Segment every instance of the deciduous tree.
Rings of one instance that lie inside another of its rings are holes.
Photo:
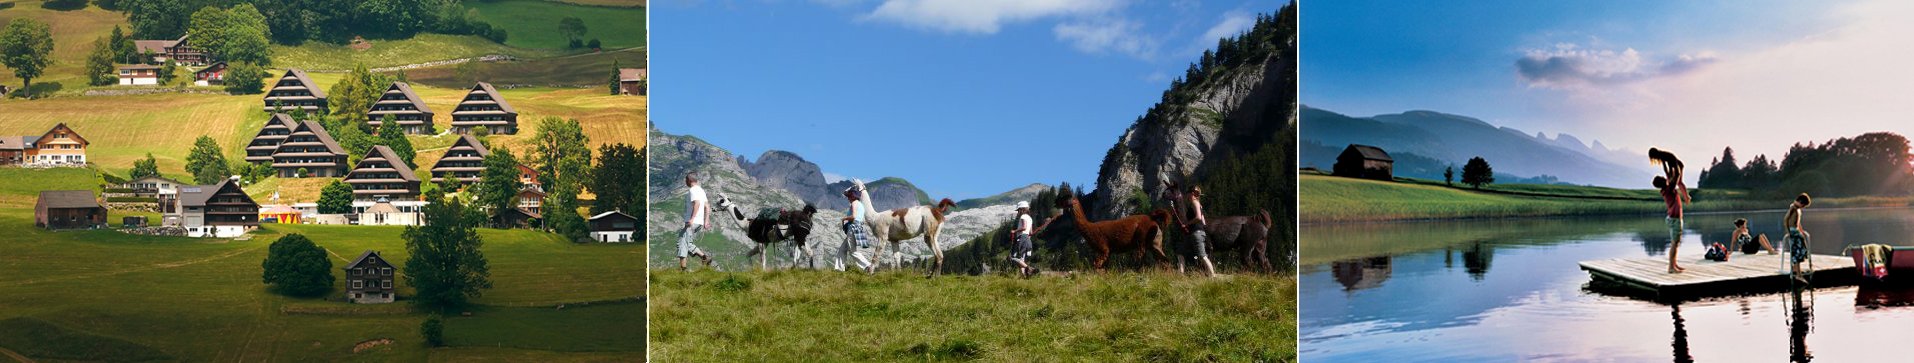
[[[301,234],[289,234],[278,239],[269,246],[269,254],[262,264],[263,271],[262,282],[273,285],[273,289],[283,294],[302,297],[319,296],[331,290],[335,278],[331,271],[332,263],[326,251]]]
[[[186,166],[189,173],[193,174],[195,184],[206,185],[214,184],[229,177],[230,173],[227,162],[217,142],[208,136],[200,136],[195,142],[195,146],[189,153]]]
[[[1467,161],[1463,169],[1462,182],[1478,189],[1485,184],[1492,184],[1495,180],[1494,174],[1491,166],[1486,160],[1480,157],[1474,157]]]
[[[30,95],[33,78],[39,77],[52,62],[50,56],[54,48],[49,25],[30,17],[17,17],[9,22],[4,31],[0,31],[0,63],[11,69],[14,75],[22,79],[23,85],[21,92]]]
[[[424,226],[407,226],[402,234],[410,258],[405,262],[404,270],[408,284],[415,288],[417,295],[413,301],[421,307],[443,310],[463,306],[471,299],[481,295],[481,290],[491,287],[488,263],[481,250],[483,242],[475,229],[474,220],[465,204],[453,197],[434,201],[423,207]]]

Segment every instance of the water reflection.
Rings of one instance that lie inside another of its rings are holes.
[[[1875,284],[1749,295],[1667,303],[1606,294],[1591,286],[1588,274],[1575,266],[1578,261],[1613,258],[1664,257],[1670,238],[1660,218],[1619,217],[1317,226],[1304,226],[1300,295],[1301,353],[1305,361],[1448,361],[1597,360],[1652,361],[1671,359],[1678,361],[1772,361],[1785,355],[1792,360],[1853,361],[1880,357],[1867,353],[1914,338],[1914,287]],[[1804,223],[1816,236],[1814,252],[1834,255],[1846,244],[1905,241],[1914,236],[1914,208],[1852,211],[1820,210],[1807,215]],[[1780,212],[1691,215],[1679,259],[1700,261],[1704,242],[1724,242],[1731,235],[1735,218],[1747,218],[1754,234],[1779,235]],[[1815,311],[1815,303],[1855,307]],[[1771,343],[1785,339],[1790,342],[1788,350]]]

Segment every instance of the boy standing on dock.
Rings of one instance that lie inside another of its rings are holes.
[[[1794,275],[1800,275],[1800,264],[1806,260],[1810,255],[1807,244],[1809,240],[1810,234],[1802,228],[1801,223],[1802,210],[1811,204],[1811,199],[1808,193],[1800,193],[1790,205],[1788,212],[1784,218],[1784,225],[1787,231],[1785,238],[1790,256],[1790,268]]]
[[[1666,176],[1656,176],[1651,183],[1659,190],[1667,209],[1666,222],[1671,234],[1671,243],[1668,254],[1669,258],[1668,273],[1680,273],[1685,270],[1677,264],[1678,249],[1682,241],[1683,229],[1683,205],[1691,200],[1681,177],[1683,168],[1681,161],[1672,154],[1667,151],[1651,148],[1649,154],[1652,161],[1662,164]]]

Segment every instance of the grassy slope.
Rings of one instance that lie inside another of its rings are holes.
[[[648,64],[644,48],[632,48],[627,50],[609,51],[513,62],[483,62],[470,65],[473,78],[488,80],[496,86],[521,85],[563,87],[584,87],[605,91],[614,63],[621,68],[643,68]],[[458,74],[460,65],[445,65],[435,67],[407,70],[409,77],[418,83],[444,87],[469,86],[470,82]]]
[[[66,11],[47,10],[41,7],[42,1],[20,0],[15,2],[14,6],[0,11],[0,27],[16,18],[32,18],[48,24],[55,42],[52,58],[54,62],[44,73],[41,78],[34,79],[35,84],[46,83],[58,83],[61,89],[71,90],[88,87],[83,71],[85,57],[92,49],[92,41],[109,35],[112,27],[117,24],[125,25],[125,17],[120,14],[90,6],[82,10]],[[0,83],[17,89],[21,84],[21,80],[13,74],[11,68],[0,72]]]
[[[26,316],[76,331],[137,343],[186,361],[273,360],[315,359],[330,360],[421,361],[431,355],[466,356],[472,348],[427,349],[418,343],[417,326],[424,317],[399,305],[361,306],[321,300],[293,299],[268,293],[258,281],[266,246],[281,233],[302,232],[335,254],[335,268],[365,249],[378,249],[397,261],[406,258],[398,227],[270,226],[248,241],[235,241],[137,236],[108,231],[46,232],[31,227],[31,197],[20,197],[38,186],[8,184],[0,193],[0,229],[16,231],[0,249],[9,262],[0,265],[0,276],[11,277],[0,284],[0,320]],[[642,258],[646,250],[636,245],[576,245],[545,234],[525,231],[483,230],[482,235],[495,286],[476,301],[491,306],[545,306],[568,303],[636,298],[644,293]],[[568,312],[530,312],[558,324],[567,324],[588,343],[551,349],[601,351],[576,357],[582,360],[598,360],[620,354],[627,358],[642,351],[642,340],[607,341],[601,336],[631,336],[630,326],[605,323],[606,318],[644,315],[642,304],[599,305],[574,316]],[[507,327],[486,321],[528,313],[522,308],[480,309],[474,318],[453,318],[448,334],[458,336],[500,336]],[[87,185],[94,176],[79,169],[45,170],[0,169],[0,179],[30,181],[39,185]],[[390,338],[399,342],[364,353],[351,354],[350,345],[376,338]],[[572,360],[572,356],[551,352],[514,350],[500,353],[549,360]],[[293,310],[317,313],[287,314]]]
[[[568,48],[567,39],[557,31],[561,19],[568,16],[577,17],[584,21],[587,29],[584,39],[599,39],[607,50],[646,46],[646,8],[580,6],[547,1],[519,0],[493,1],[467,2],[468,6],[479,11],[479,18],[497,27],[503,27],[508,33],[506,44],[516,47],[538,49],[564,49]]]
[[[421,34],[409,39],[399,40],[371,40],[371,49],[360,51],[347,46],[320,42],[310,42],[294,47],[278,45],[273,46],[275,67],[294,67],[317,71],[347,71],[359,63],[374,68],[491,55],[509,55],[521,58],[538,58],[560,54],[555,51],[524,49],[501,45],[476,36],[460,36],[437,34]]]
[[[1665,212],[1664,207],[1655,191],[1551,185],[1506,185],[1490,187],[1494,189],[1563,195],[1567,197],[1517,196],[1476,192],[1421,182],[1387,182],[1305,174],[1299,177],[1300,220],[1305,223],[1323,223],[1431,219],[1490,218],[1609,214],[1651,214]],[[1690,211],[1710,211],[1772,209],[1786,207],[1786,199],[1753,198],[1740,191],[1704,192],[1697,191],[1695,202],[1686,208]],[[1907,198],[1829,198],[1825,203],[1832,207],[1910,205]],[[1574,196],[1595,196],[1639,198],[1643,200],[1580,199]],[[1817,199],[1817,207],[1825,202]]]
[[[823,271],[784,271],[767,273],[652,272],[654,359],[665,361],[858,361],[937,360],[1033,361],[1054,359],[1096,361],[1294,361],[1295,280],[1284,277],[1234,276],[1216,280],[1154,273],[1039,277],[1027,280],[995,276],[948,276],[927,280],[913,273],[885,273],[873,276]]]

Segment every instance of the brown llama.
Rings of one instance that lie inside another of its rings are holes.
[[[1078,200],[1073,196],[1058,199],[1055,207],[1064,209],[1066,214],[1061,214],[1048,220],[1036,230],[1041,231],[1054,221],[1067,215],[1071,217],[1086,242],[1096,254],[1092,264],[1098,271],[1102,271],[1111,254],[1134,251],[1140,262],[1148,252],[1153,252],[1157,258],[1155,263],[1160,264],[1168,259],[1161,246],[1162,238],[1160,226],[1157,220],[1166,220],[1171,217],[1170,212],[1159,209],[1154,211],[1149,215],[1133,215],[1114,220],[1093,222],[1086,217]]]
[[[1207,217],[1204,229],[1209,244],[1217,250],[1229,250],[1237,254],[1245,266],[1251,268],[1260,267],[1266,274],[1275,271],[1267,256],[1267,239],[1269,231],[1274,225],[1268,211],[1258,209],[1259,215]],[[1183,210],[1186,191],[1171,181],[1164,197],[1170,201],[1175,211],[1177,229],[1188,235],[1185,218],[1194,218]],[[1180,267],[1184,258],[1178,258]]]

